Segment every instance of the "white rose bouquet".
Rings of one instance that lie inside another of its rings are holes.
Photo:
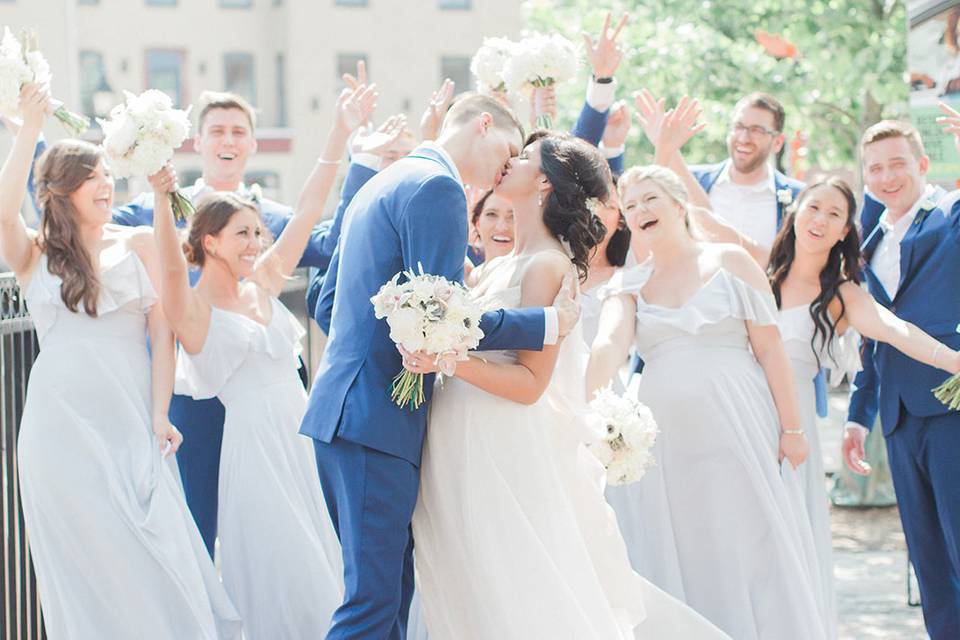
[[[98,119],[104,133],[103,145],[113,171],[118,177],[149,176],[161,170],[187,138],[190,129],[189,110],[174,109],[170,96],[158,90],[147,90],[138,96],[125,91],[125,103],[115,106],[108,120]],[[184,221],[194,212],[190,201],[179,189],[170,195],[174,216],[177,221]]]
[[[370,299],[377,319],[385,318],[390,328],[390,339],[410,352],[423,351],[437,354],[436,362],[442,374],[452,375],[456,362],[467,359],[467,351],[477,346],[484,333],[479,327],[482,310],[462,284],[452,283],[443,277],[424,273],[421,265],[418,274],[412,270],[397,274]],[[405,369],[395,377],[391,386],[391,397],[398,406],[416,410],[424,401],[424,374],[411,372]],[[407,279],[403,283],[399,282],[402,275]]]
[[[526,89],[551,86],[569,80],[575,76],[579,62],[578,51],[574,44],[562,36],[555,34],[550,36],[537,35],[526,38],[516,44],[502,71],[502,77],[506,87],[513,91],[521,91]],[[553,123],[549,117],[541,115],[537,119],[537,126],[550,129]]]
[[[659,431],[649,408],[633,399],[618,395],[609,386],[596,392],[594,398],[589,405],[594,419],[599,420],[604,429],[604,436],[600,441],[590,444],[589,448],[604,465],[607,471],[608,484],[619,485],[635,482],[642,478],[647,469],[655,463],[651,450]]]
[[[8,28],[4,28],[3,38],[0,42],[0,114],[9,117],[17,117],[19,113],[19,98],[22,86],[27,83],[50,83],[52,76],[48,62],[39,50],[37,34],[31,30],[24,30],[18,39]],[[55,105],[54,115],[71,135],[79,136],[89,127],[89,121],[84,117],[68,110],[58,101],[54,101]]]
[[[502,75],[504,68],[518,44],[506,38],[492,37],[484,39],[483,43],[472,59],[470,69],[472,73],[478,80],[481,91],[488,91],[496,93],[504,93],[507,89]]]

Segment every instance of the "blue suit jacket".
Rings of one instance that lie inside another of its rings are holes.
[[[609,109],[601,112],[591,107],[589,103],[585,102],[571,132],[570,133],[598,147],[604,132],[609,114]],[[624,154],[606,159],[613,174],[619,176],[624,170]]]
[[[331,238],[331,222],[326,221],[315,226],[298,266],[327,269],[336,243],[336,238]],[[129,203],[116,209],[113,216],[113,223],[129,226],[153,226],[154,198],[152,193],[144,193]],[[261,215],[265,226],[270,230],[275,240],[280,235],[293,215],[292,208],[264,198],[260,203]],[[195,186],[183,189],[185,195],[192,199]],[[191,270],[191,283],[193,284],[198,276],[197,270]]]
[[[467,234],[465,194],[452,169],[435,149],[425,146],[370,179],[353,199],[346,212],[347,223],[332,261],[337,267],[327,272],[320,299],[332,299],[332,306],[318,305],[318,323],[330,336],[315,379],[300,433],[328,443],[336,436],[419,464],[434,376],[428,376],[425,385],[426,402],[416,410],[397,407],[390,398],[389,386],[402,367],[401,357],[390,338],[387,322],[375,318],[370,298],[396,273],[422,265],[424,271],[455,281],[462,280]],[[544,336],[544,310],[535,308],[486,313],[480,325],[486,335],[479,348],[541,350]]]
[[[689,167],[691,172],[705,191],[709,194],[712,188],[722,173],[729,159],[722,162],[710,165],[701,165]],[[775,190],[790,189],[794,201],[805,184],[801,182],[791,178],[778,171],[774,170]],[[776,218],[777,228],[779,229],[783,221],[785,206],[777,200]]]
[[[867,264],[863,272],[869,289],[876,300],[905,321],[910,322],[953,349],[960,347],[960,336],[957,331],[960,314],[960,291],[956,286],[960,273],[960,202],[955,202],[947,210],[938,205],[921,207],[901,243],[901,276],[897,293],[891,301],[869,263],[884,234],[875,211],[867,213],[870,217],[862,220],[864,235],[863,251]],[[948,377],[947,373],[911,359],[890,345],[865,341],[862,370],[856,378],[847,418],[871,429],[878,411],[885,435],[891,433],[898,425],[901,404],[913,416],[928,417],[946,414],[950,410],[935,398],[931,391]],[[940,188],[933,197],[934,202],[944,197],[945,192]]]
[[[321,250],[332,256],[340,237],[344,216],[347,208],[359,189],[378,172],[361,164],[351,163],[342,186],[340,201],[333,217],[327,227],[327,231]],[[326,267],[318,268],[311,278],[306,294],[306,309],[309,317],[315,317],[324,279],[329,269],[336,269],[336,265],[331,263]],[[332,305],[332,298],[328,303]]]

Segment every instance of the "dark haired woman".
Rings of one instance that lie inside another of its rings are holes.
[[[577,328],[562,343],[539,352],[489,352],[459,364],[455,374],[435,390],[422,462],[420,495],[413,520],[418,582],[428,628],[432,637],[476,639],[580,638],[627,639],[638,625],[639,637],[722,638],[710,624],[633,573],[612,512],[603,500],[603,466],[581,444],[590,434],[579,416],[585,400],[582,373],[587,351]],[[565,136],[535,134],[518,157],[512,160],[496,190],[515,205],[516,247],[512,254],[491,262],[472,291],[481,302],[495,308],[538,306],[553,301],[565,277],[585,278],[591,252],[604,236],[604,228],[587,201],[607,198],[608,172],[603,156],[586,142]],[[421,354],[405,354],[411,371],[433,372],[432,360]]]
[[[471,246],[484,260],[472,269],[466,283],[470,285],[477,280],[482,272],[482,265],[511,252],[514,247],[514,213],[512,203],[495,194],[492,190],[482,196],[473,207],[470,219],[471,233],[473,240]]]
[[[323,157],[318,162],[303,189],[293,217],[272,246],[263,251],[263,226],[256,205],[232,193],[215,193],[201,201],[191,221],[187,240],[181,247],[166,194],[175,187],[175,174],[170,166],[151,178],[157,200],[154,225],[163,273],[162,304],[180,343],[176,391],[200,400],[217,396],[226,408],[220,470],[218,526],[223,583],[244,619],[245,637],[252,640],[322,636],[343,596],[340,548],[320,490],[311,442],[297,433],[307,400],[297,372],[303,329],[278,298],[284,282],[295,267],[312,230],[322,212],[350,132],[366,120],[377,99],[371,87],[341,94],[336,106],[336,122],[329,135]],[[202,269],[196,288],[189,288],[187,261]]]
[[[856,333],[894,346],[909,357],[954,374],[960,367],[960,355],[889,312],[859,285],[859,236],[855,225],[856,203],[852,189],[841,179],[828,178],[806,187],[799,195],[773,245],[767,271],[780,312],[779,329],[796,378],[802,427],[810,440],[811,456],[801,469],[807,510],[813,531],[823,588],[833,606],[833,567],[828,502],[825,491],[823,462],[814,410],[813,387],[806,382],[823,366],[831,370],[831,380],[837,382],[860,369],[859,343]]]
[[[84,142],[66,139],[50,147],[41,159],[35,181],[43,219],[39,234],[27,229],[19,214],[35,146],[50,101],[47,87],[27,84],[20,93],[24,122],[0,175],[0,259],[13,269],[29,306],[42,350],[31,371],[18,445],[18,467],[23,507],[43,608],[46,631],[50,638],[240,638],[240,619],[223,590],[179,488],[176,469],[162,458],[176,450],[182,437],[166,418],[173,382],[174,352],[172,335],[156,298],[159,281],[156,253],[150,232],[111,225],[113,181],[99,148]]]

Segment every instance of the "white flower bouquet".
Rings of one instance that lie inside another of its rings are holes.
[[[442,374],[452,375],[456,362],[467,359],[467,351],[476,347],[483,336],[479,324],[482,310],[462,284],[452,283],[443,277],[424,273],[420,264],[418,274],[412,270],[396,274],[371,299],[377,320],[385,318],[390,328],[390,339],[410,352],[423,351],[436,354],[436,362]],[[415,411],[424,401],[424,374],[416,374],[404,369],[395,377],[391,386],[391,398],[400,407],[406,406]],[[404,282],[399,282],[401,276],[406,278]]]
[[[103,145],[113,171],[118,177],[149,176],[163,168],[186,139],[190,129],[189,110],[174,109],[170,96],[158,90],[147,90],[138,96],[125,91],[125,102],[113,108],[108,120],[98,119],[104,133]],[[192,203],[178,190],[170,195],[175,220],[186,220],[193,212]]]
[[[24,30],[19,38],[13,35],[9,29],[5,27],[0,46],[0,114],[9,117],[19,117],[19,99],[22,86],[29,82],[50,83],[52,76],[49,65],[39,48],[37,34],[31,30]],[[54,101],[55,107],[53,114],[71,135],[78,136],[88,129],[89,121],[84,117],[68,110],[58,101]]]
[[[472,59],[470,69],[473,75],[477,78],[481,91],[488,91],[496,93],[503,93],[507,90],[503,77],[503,71],[507,62],[513,54],[518,44],[506,38],[492,37],[484,39],[483,43]]]
[[[621,485],[638,481],[655,462],[651,451],[659,431],[649,408],[633,399],[618,395],[609,386],[596,392],[589,406],[595,419],[601,423],[604,429],[604,436],[600,441],[590,444],[589,448],[604,465],[607,471],[608,484]]]
[[[551,86],[569,80],[575,76],[579,62],[578,50],[574,44],[562,36],[555,34],[550,36],[542,35],[535,35],[524,39],[515,45],[502,71],[502,78],[506,87],[513,91],[521,91],[526,89]],[[537,119],[537,126],[550,129],[553,123],[549,117],[541,115]]]

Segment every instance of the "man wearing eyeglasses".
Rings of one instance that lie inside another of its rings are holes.
[[[785,141],[783,132],[785,117],[783,106],[771,94],[753,93],[739,100],[735,106],[727,139],[729,158],[718,164],[691,167],[691,171],[708,195],[714,213],[725,220],[749,241],[756,244],[751,254],[767,255],[783,219],[786,206],[795,199],[803,184],[786,176],[772,167],[769,158],[780,151]]]

